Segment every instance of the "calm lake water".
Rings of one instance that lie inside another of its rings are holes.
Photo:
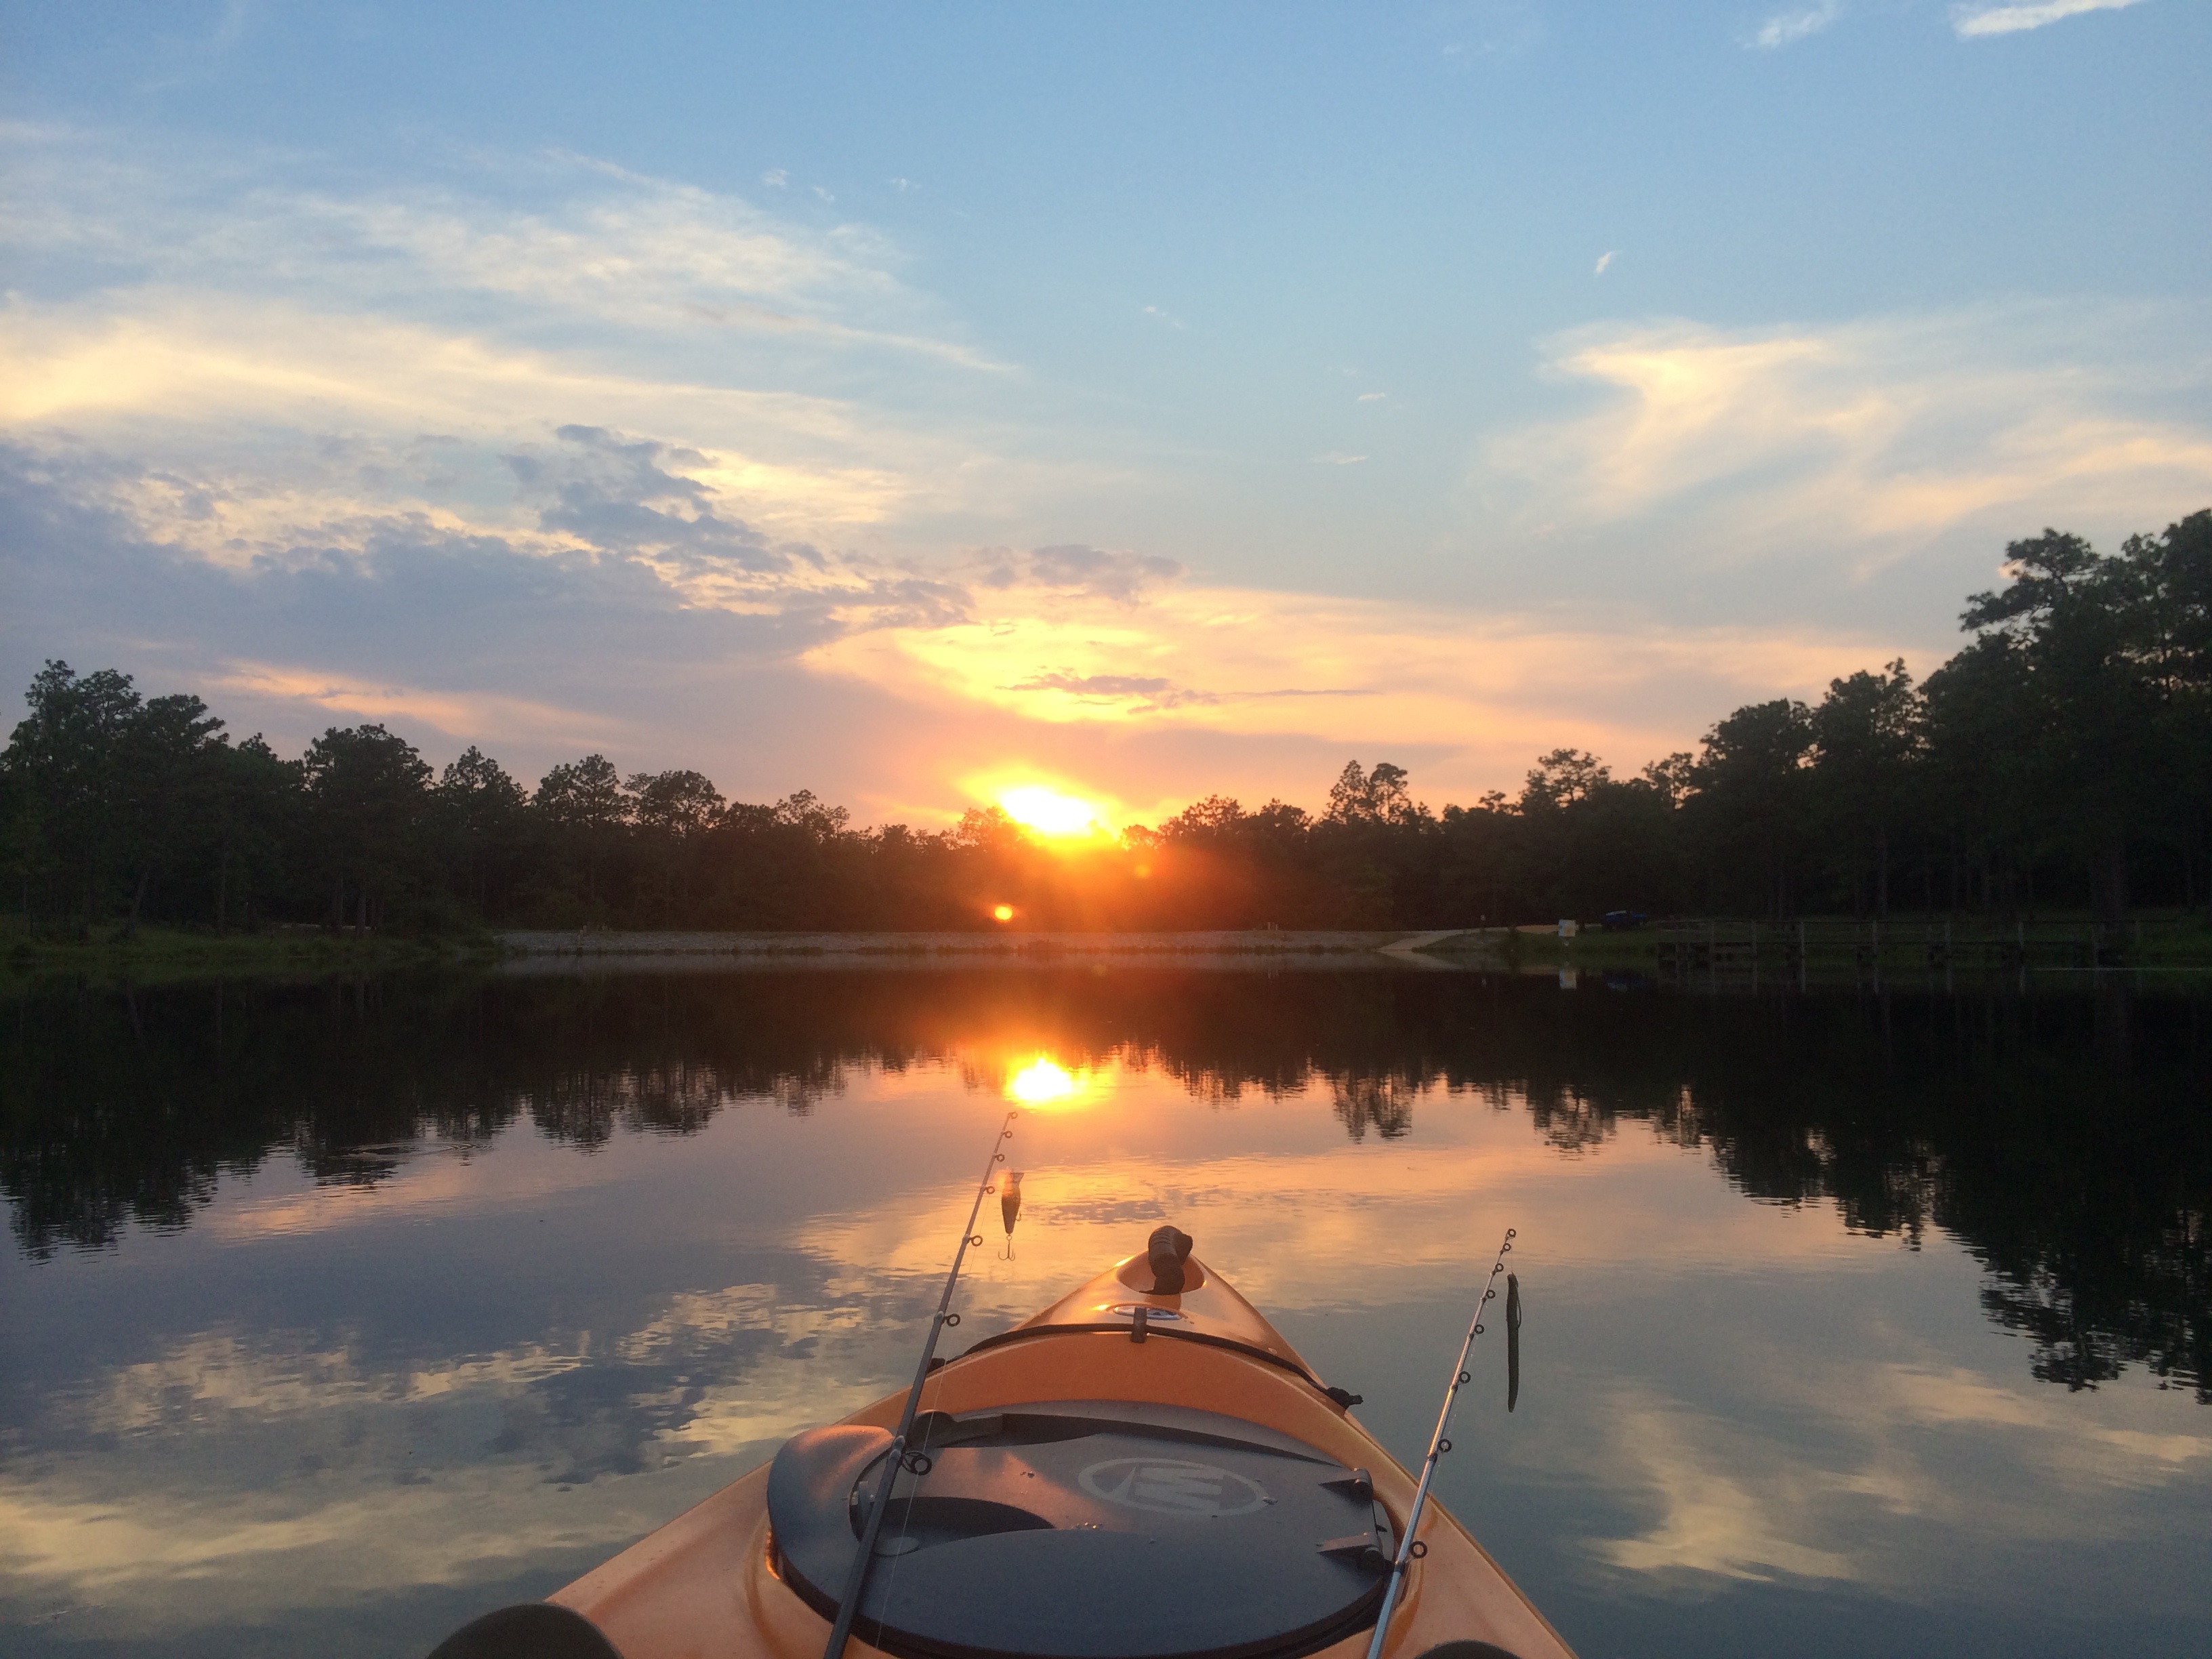
[[[953,1346],[1006,1327],[1176,1221],[1407,1462],[1418,1457],[1475,1289],[1507,1224],[1527,1304],[1521,1401],[1508,1415],[1499,1333],[1484,1338],[1439,1491],[1583,1656],[2162,1655],[2212,1651],[2212,1000],[2120,982],[1732,995],[1442,972],[1012,968],[478,976],[92,993],[59,986],[0,1004],[0,1175],[12,1233],[0,1250],[0,1650],[10,1655],[416,1655],[477,1611],[549,1591],[770,1455],[782,1438],[904,1382],[1011,1079],[1044,1059],[1073,1086],[1022,1115],[1010,1151],[1026,1200],[1009,1255],[993,1207]]]

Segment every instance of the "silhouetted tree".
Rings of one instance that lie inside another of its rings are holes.
[[[623,793],[617,769],[604,756],[595,752],[577,762],[556,765],[542,779],[532,803],[549,836],[556,870],[581,874],[586,920],[602,921],[607,910],[599,893],[604,873],[618,850],[632,803]]]
[[[330,890],[329,922],[334,927],[347,927],[350,898],[351,926],[363,930],[382,925],[392,896],[408,892],[416,872],[431,771],[414,747],[380,725],[330,729],[311,744],[301,764],[320,869]]]
[[[219,751],[213,757],[217,779],[210,819],[214,863],[212,909],[214,924],[220,932],[230,927],[234,902],[250,926],[264,895],[283,890],[297,848],[305,841],[306,781],[302,766],[279,758],[260,733]]]
[[[448,879],[459,886],[461,897],[478,915],[495,913],[495,893],[502,899],[515,877],[528,802],[523,788],[495,762],[473,744],[444,769],[437,786],[431,815]]]
[[[1961,625],[1985,635],[2008,635],[2021,660],[2020,704],[2013,725],[2032,779],[2030,787],[2047,830],[2088,866],[2093,909],[2100,921],[2117,921],[2130,907],[2128,853],[2130,831],[2171,818],[2176,770],[2166,751],[2170,738],[2159,719],[2160,687],[2144,657],[2142,570],[2129,561],[2106,559],[2079,537],[2048,530],[2039,538],[2011,543],[2007,549],[2008,587],[1972,596]]]
[[[125,724],[115,761],[118,771],[111,805],[121,866],[130,895],[124,929],[126,937],[137,931],[148,890],[157,876],[204,849],[215,825],[226,780],[216,759],[222,721],[212,716],[198,696],[178,693],[143,702]]]
[[[53,890],[57,918],[74,907],[82,929],[105,908],[114,875],[119,837],[125,830],[123,755],[143,702],[129,676],[107,669],[81,677],[64,662],[53,659],[35,676],[25,697],[29,713],[11,734],[6,765],[20,792],[17,812],[32,825],[27,863],[31,883]]]
[[[2157,685],[2161,699],[2162,748],[2179,762],[2170,782],[2175,790],[2185,887],[2194,887],[2201,870],[2208,924],[2212,924],[2212,511],[2207,509],[2171,525],[2159,538],[2130,537],[2122,555],[2137,574],[2142,615],[2140,650],[2144,668]]]
[[[1591,753],[1563,747],[1543,756],[1528,775],[1518,805],[1523,816],[1562,809],[1589,799],[1594,792],[1612,781],[1611,769]]]
[[[1686,807],[1702,837],[1709,880],[1722,895],[1753,896],[1752,907],[1778,917],[1794,913],[1808,833],[1807,757],[1813,742],[1810,713],[1801,702],[1782,699],[1743,708],[1717,724],[1705,738],[1692,775],[1696,788]]]
[[[1814,811],[1845,868],[1850,869],[1854,912],[1864,908],[1862,870],[1872,869],[1872,909],[1880,917],[1889,914],[1892,836],[1908,808],[1922,739],[1920,702],[1901,659],[1879,674],[1862,671],[1832,681],[1828,694],[1809,716]]]

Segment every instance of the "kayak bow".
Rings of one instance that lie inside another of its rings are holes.
[[[860,1583],[847,1659],[1363,1659],[1395,1575],[1396,1611],[1383,1631],[1382,1659],[1573,1659],[1558,1634],[1461,1524],[1431,1501],[1409,1552],[1399,1530],[1414,1511],[1417,1482],[1349,1413],[1358,1397],[1328,1386],[1256,1310],[1191,1252],[1188,1237],[1162,1227],[1147,1246],[1030,1318],[932,1370],[897,1466],[887,1470],[905,1391],[787,1442],[775,1458],[539,1604],[491,1613],[442,1644],[432,1659],[819,1659],[848,1583]],[[862,1538],[873,1535],[873,1571],[855,1571]]]

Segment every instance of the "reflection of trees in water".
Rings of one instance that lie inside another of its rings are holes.
[[[2152,1357],[2143,1346],[2084,1322],[2084,1298],[2074,1294],[2054,1271],[2039,1267],[2025,1273],[2000,1275],[1982,1290],[1984,1309],[2002,1326],[2028,1337],[2036,1349],[2031,1369],[2040,1380],[2062,1383],[2075,1392],[2119,1376],[2127,1359],[2142,1360]]]
[[[580,1068],[546,1080],[534,1090],[514,1096],[514,1103],[548,1137],[590,1151],[607,1142],[617,1129],[630,1133],[687,1135],[702,1131],[723,1108],[752,1103],[765,1103],[792,1115],[806,1116],[823,1098],[844,1092],[848,1068],[842,1063],[823,1060],[809,1066],[805,1074],[677,1060],[644,1068],[605,1071]]]
[[[44,986],[9,1008],[0,1035],[0,1182],[17,1240],[32,1255],[112,1244],[127,1224],[179,1228],[215,1196],[222,1176],[250,1170],[271,1154],[290,1154],[319,1184],[372,1185],[395,1173],[426,1138],[470,1152],[525,1117],[550,1137],[590,1149],[617,1132],[690,1134],[729,1106],[758,1104],[800,1115],[842,1090],[851,1068],[878,1057],[868,1042],[851,1042],[788,1007],[739,1010],[726,1018],[696,997],[638,999],[623,989],[565,985],[533,992],[455,977],[406,978],[301,985],[191,986],[111,995]]]
[[[1248,1090],[1272,1098],[1280,1098],[1285,1091],[1231,1073],[1226,1073],[1207,1067],[1178,1067],[1170,1062],[1159,1064],[1158,1068],[1179,1082],[1192,1099],[1213,1109],[1234,1108],[1241,1103]],[[1132,1069],[1151,1069],[1142,1066]]]
[[[2108,991],[2095,997],[1929,996],[1763,1000],[1612,999],[1567,996],[1528,1004],[1519,1024],[1498,1024],[1484,1067],[1526,1077],[1533,1123],[1556,1145],[1570,1123],[1577,1146],[1594,1146],[1621,1121],[1640,1121],[1672,1144],[1707,1149],[1732,1182],[1751,1197],[1780,1202],[1832,1201],[1851,1230],[1917,1243],[1931,1227],[1956,1236],[1990,1272],[1984,1302],[1992,1317],[2032,1342],[2034,1374],[2075,1388],[2094,1386],[2135,1364],[2212,1403],[2212,1261],[2202,1219],[2212,1196],[2212,1030],[2203,1000],[2117,998]],[[1583,1086],[1571,1115],[1535,1059],[1573,1053]]]
[[[1362,1140],[1370,1127],[1386,1139],[1403,1137],[1412,1127],[1414,1104],[1425,1091],[1423,1080],[1401,1073],[1383,1075],[1334,1074],[1328,1078],[1334,1112],[1353,1141]]]
[[[438,977],[302,986],[191,987],[116,995],[52,988],[0,1012],[0,1176],[17,1239],[33,1254],[111,1243],[126,1224],[181,1227],[229,1173],[289,1155],[320,1182],[374,1184],[428,1136],[470,1150],[526,1119],[544,1134],[589,1149],[619,1133],[695,1133],[725,1110],[809,1111],[860,1070],[958,1061],[971,1088],[996,1091],[995,1055],[1044,1053],[1073,1069],[1118,1063],[1171,1078],[1206,1107],[1229,1110],[1248,1097],[1326,1098],[1351,1138],[1413,1139],[1438,1093],[1528,1114],[1534,1133],[1563,1152],[1596,1157],[1625,1122],[1708,1155],[1746,1195],[1775,1202],[1832,1201],[1850,1228],[1916,1242],[1933,1227],[1959,1237],[1990,1269],[1989,1313],[2033,1344],[2036,1374],[2079,1388],[2137,1364],[2204,1395],[2212,1366],[2212,1285],[2203,1217],[2212,1206],[2212,1004],[2175,998],[1961,996],[1694,999],[1468,976],[986,969],[527,982]]]
[[[1613,1115],[1580,1091],[1556,1085],[1540,1094],[1531,1091],[1525,1101],[1534,1128],[1549,1145],[1564,1152],[1577,1153],[1601,1145],[1613,1132]]]
[[[2148,1237],[2120,1247],[2131,1256],[2124,1278],[2099,1271],[2101,1265],[2035,1260],[2019,1251],[2008,1255],[1981,1296],[1985,1310],[2000,1324],[2027,1337],[2034,1345],[2033,1371],[2038,1377],[2078,1390],[2118,1376],[2129,1363],[2144,1364],[2165,1382],[2195,1388],[2199,1399],[2212,1403],[2212,1341],[2208,1341],[2208,1304],[2212,1304],[2212,1275],[2209,1275],[2203,1211],[2185,1211]]]

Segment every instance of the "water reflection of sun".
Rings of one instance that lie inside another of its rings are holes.
[[[1025,1066],[1011,1073],[1006,1086],[1006,1096],[1034,1109],[1050,1111],[1080,1108],[1088,1091],[1088,1076],[1079,1077],[1045,1056],[1038,1055]]]

